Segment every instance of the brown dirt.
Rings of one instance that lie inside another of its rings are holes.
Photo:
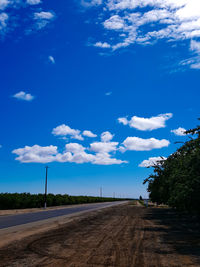
[[[179,217],[171,210],[152,207],[148,208],[128,204],[126,205],[113,207],[100,211],[92,213],[81,219],[69,223],[55,230],[33,236],[17,242],[9,246],[0,249],[0,266],[5,267],[26,266],[30,267],[34,266],[69,267],[160,267],[200,267],[200,240],[199,223],[191,218]]]

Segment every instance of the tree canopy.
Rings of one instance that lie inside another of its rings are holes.
[[[35,208],[39,208],[44,207],[44,194],[40,194],[20,193],[0,193],[0,209],[16,209]],[[72,204],[92,203],[101,202],[114,201],[123,200],[118,198],[105,197],[83,196],[72,196],[65,194],[63,195],[59,194],[53,195],[55,194],[47,194],[47,205],[48,207],[52,206],[56,206]]]
[[[184,143],[177,151],[172,154],[165,160],[164,159],[155,166],[154,167],[154,173],[149,176],[143,183],[148,183],[148,190],[150,193],[150,199],[154,202],[161,204],[166,204],[177,209],[177,210],[184,211],[199,213],[200,215],[200,125],[195,128],[189,130],[184,133],[190,134],[189,140]]]

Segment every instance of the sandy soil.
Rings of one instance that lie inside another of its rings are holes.
[[[11,266],[26,266],[79,267],[157,267],[200,267],[200,238],[199,223],[190,217],[179,217],[171,210],[152,207],[147,208],[140,206],[135,206],[131,204],[126,205],[117,206],[102,210],[97,212],[93,212],[89,215],[66,224],[57,229],[30,237],[6,247],[0,249],[0,266],[8,267]]]

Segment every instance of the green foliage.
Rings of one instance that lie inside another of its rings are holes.
[[[10,194],[12,193],[1,193],[0,196],[0,209],[16,209],[35,208],[39,208],[44,207],[44,195],[42,194],[18,193]],[[48,207],[52,206],[56,206],[72,204],[93,203],[99,202],[116,201],[123,200],[121,199],[104,197],[100,198],[101,197],[83,196],[70,196],[66,194],[64,195],[58,194],[56,195],[52,194],[48,194],[47,197],[47,205]]]
[[[148,190],[150,193],[150,199],[154,202],[161,204],[166,204],[177,209],[177,210],[198,213],[200,214],[200,126],[195,127],[197,128],[186,131],[187,134],[193,135],[193,138],[186,142],[174,153],[167,158],[167,160],[163,160],[160,164],[154,167],[154,173],[149,176],[144,182],[144,183],[148,182]]]

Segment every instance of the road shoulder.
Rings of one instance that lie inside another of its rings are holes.
[[[0,248],[6,246],[15,241],[19,241],[22,239],[36,234],[40,234],[60,227],[70,222],[81,219],[95,213],[95,212],[99,212],[102,210],[108,209],[111,207],[118,205],[123,205],[126,203],[112,203],[108,206],[102,207],[98,207],[91,210],[86,210],[78,212],[75,212],[71,214],[60,216],[34,222],[6,228],[2,229],[0,229]],[[70,205],[71,208],[76,206],[74,205]],[[77,205],[78,208],[81,205]]]

